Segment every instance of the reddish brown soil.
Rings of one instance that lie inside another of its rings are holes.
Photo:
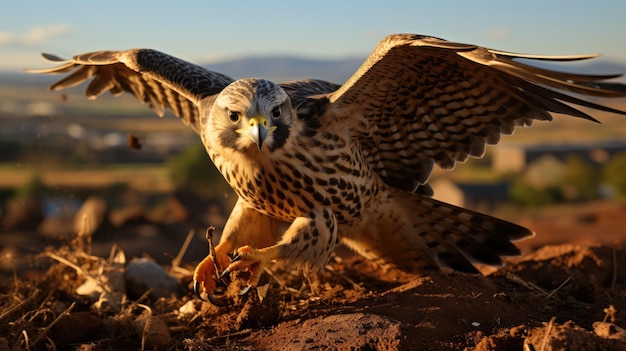
[[[18,349],[43,350],[55,347],[59,350],[135,350],[139,349],[184,350],[538,350],[626,350],[626,338],[621,328],[626,328],[626,251],[624,247],[626,211],[622,206],[595,204],[540,218],[525,218],[521,222],[538,232],[537,238],[520,244],[529,254],[521,258],[510,259],[505,267],[499,270],[486,270],[486,277],[436,272],[426,277],[411,276],[397,271],[384,271],[371,262],[346,252],[339,252],[318,280],[277,265],[260,290],[242,298],[236,296],[229,306],[220,308],[195,300],[190,290],[190,275],[179,269],[185,291],[181,296],[157,299],[146,297],[129,297],[118,313],[97,311],[86,299],[76,295],[75,290],[85,279],[67,264],[50,261],[50,268],[43,274],[31,273],[2,284],[0,292],[0,351]],[[51,251],[85,270],[97,269],[98,263],[72,246]],[[235,296],[239,288],[234,283],[229,293]]]

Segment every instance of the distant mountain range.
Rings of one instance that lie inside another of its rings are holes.
[[[322,79],[337,83],[342,83],[353,74],[364,61],[364,57],[357,58],[331,59],[326,60],[279,56],[281,57],[251,57],[200,65],[208,69],[220,72],[234,78],[253,77],[265,78],[278,82],[297,79],[312,78]],[[547,65],[540,61],[534,61],[534,65],[565,71],[569,71],[577,73],[603,74],[622,73],[626,74],[626,63],[615,62],[604,59],[598,59],[586,62],[554,64]],[[0,85],[13,85],[17,86],[47,84],[58,79],[58,76],[37,75],[25,73],[7,73],[0,72]]]
[[[337,83],[341,83],[348,79],[353,72],[362,64],[365,58],[326,59],[328,60],[291,57],[255,57],[236,59],[206,64],[198,63],[204,67],[225,74],[234,78],[255,77],[269,79],[278,82],[299,79],[311,78],[322,79]],[[0,72],[0,85],[14,85],[18,86],[48,84],[59,79],[59,76],[38,75],[20,72]],[[41,67],[46,67],[46,63],[42,62]]]
[[[203,67],[228,75],[234,78],[255,77],[264,78],[279,82],[288,80],[312,78],[327,80],[332,82],[339,83],[343,82],[349,78],[358,68],[363,62],[365,58],[352,58],[328,60],[298,58],[296,57],[263,57],[255,58],[251,57],[203,65]]]

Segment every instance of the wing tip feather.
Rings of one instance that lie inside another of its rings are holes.
[[[602,55],[597,53],[593,54],[562,55],[549,55],[527,54],[504,51],[492,49],[488,49],[489,53],[502,57],[506,57],[512,59],[518,58],[525,59],[537,60],[548,61],[561,61],[559,62],[577,61],[591,59],[601,57]]]
[[[62,58],[54,54],[43,52],[45,53],[41,53],[41,56],[48,61],[55,62],[67,62],[70,60]]]

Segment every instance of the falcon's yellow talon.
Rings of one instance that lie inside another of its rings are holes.
[[[235,257],[221,275],[224,276],[236,271],[246,271],[250,273],[250,276],[247,282],[248,286],[242,290],[243,295],[247,294],[251,288],[253,288],[257,286],[265,267],[272,261],[277,258],[278,248],[275,246],[262,249],[255,249],[249,246],[244,246],[237,249]]]
[[[216,300],[213,294],[207,294],[207,298],[210,303],[217,307],[222,307],[227,306],[225,305],[227,304],[219,302],[217,299]]]
[[[254,287],[251,285],[249,285],[247,286],[239,292],[239,296],[244,296],[248,294]]]
[[[228,267],[220,274],[219,279],[223,279],[229,276],[230,272],[228,268]]]
[[[222,287],[228,284],[222,280],[223,273],[221,275],[216,271],[218,266],[222,266],[229,261],[228,257],[226,253],[230,248],[230,243],[225,242],[217,246],[214,252],[217,258],[215,258],[211,255],[208,256],[196,266],[193,279],[193,287],[195,295],[202,301],[208,301],[219,307],[225,305],[215,300],[215,293],[222,291],[218,289],[218,285]],[[218,264],[216,266],[216,260]]]
[[[196,281],[195,280],[193,289],[195,294],[197,298],[203,301],[205,301],[202,295],[201,283],[198,281]]]

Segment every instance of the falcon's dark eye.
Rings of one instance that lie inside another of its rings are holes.
[[[272,109],[271,114],[272,118],[277,119],[275,118],[280,118],[282,113],[282,110],[280,106],[276,106],[276,107]]]
[[[234,123],[238,122],[240,120],[240,116],[239,113],[231,111],[229,114],[229,119]]]

